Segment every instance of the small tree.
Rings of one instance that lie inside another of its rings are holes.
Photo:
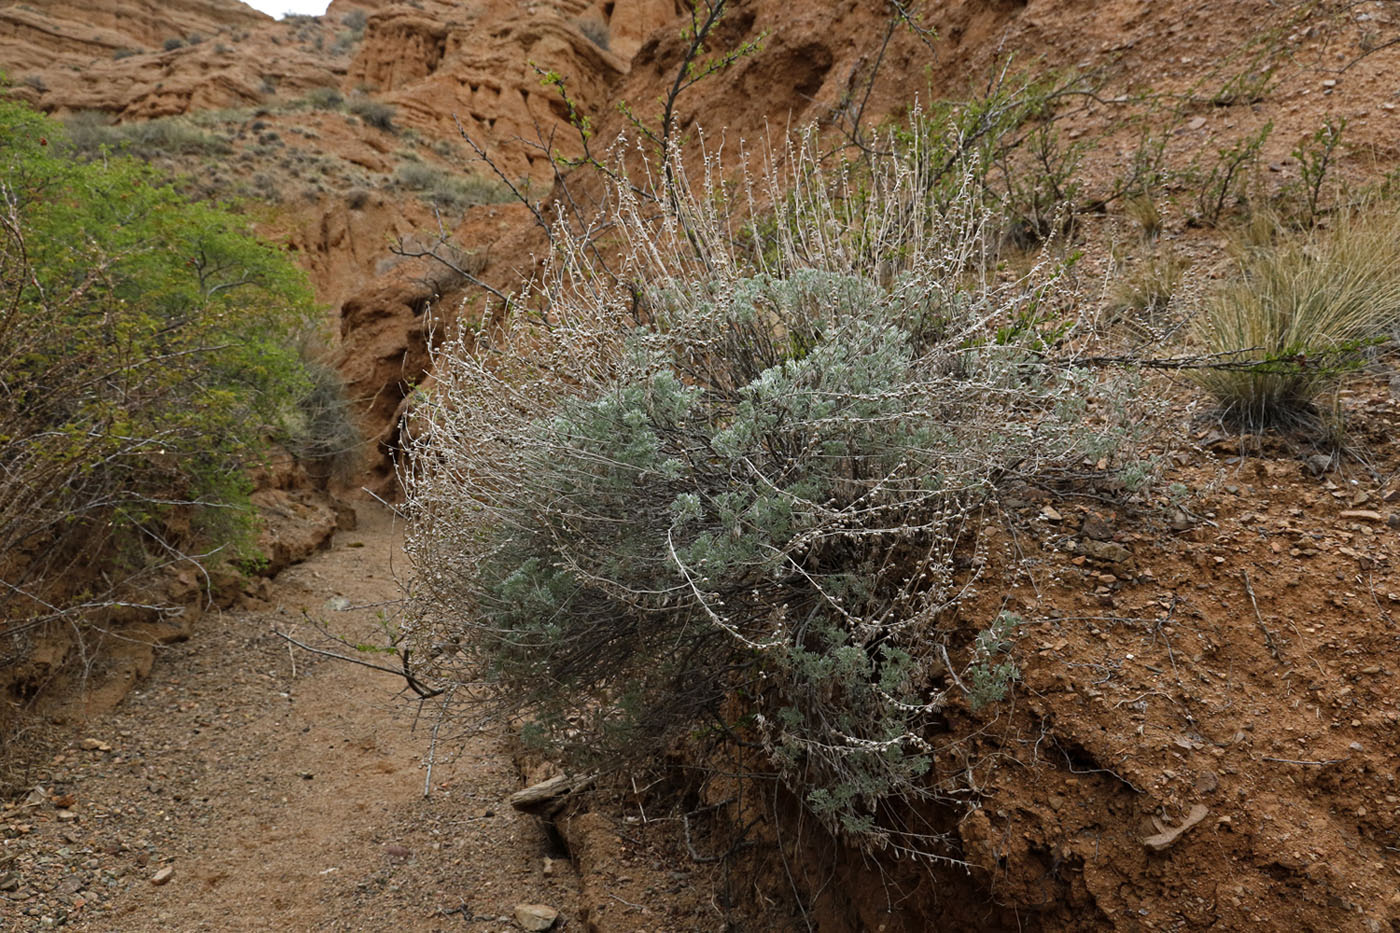
[[[215,208],[186,201],[139,163],[113,158],[88,165],[71,157],[60,126],[14,104],[0,103],[0,613],[9,636],[53,618],[81,618],[93,611],[131,600],[134,584],[155,567],[179,561],[232,559],[251,553],[252,521],[243,466],[299,419],[298,404],[314,392],[295,345],[314,308],[304,277],[281,252],[252,238],[238,219]]]

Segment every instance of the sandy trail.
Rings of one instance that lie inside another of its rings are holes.
[[[393,573],[405,570],[400,530],[385,509],[363,506],[359,530],[338,533],[332,549],[284,572],[272,583],[268,607],[208,615],[189,642],[164,649],[152,675],[117,708],[76,728],[68,748],[37,774],[49,798],[73,797],[65,811],[49,803],[5,815],[29,827],[2,841],[0,879],[17,876],[17,886],[0,894],[0,917],[9,929],[69,928],[83,931],[518,930],[512,917],[517,903],[545,903],[560,911],[559,930],[572,927],[578,885],[567,859],[546,864],[550,843],[537,822],[504,805],[519,782],[502,739],[488,734],[468,738],[454,761],[435,763],[432,796],[423,797],[429,732],[427,719],[414,724],[415,706],[401,697],[402,679],[288,649],[273,628],[315,638],[302,610],[352,639],[372,640],[377,606],[397,596]],[[165,884],[151,881],[165,867],[171,870]]]

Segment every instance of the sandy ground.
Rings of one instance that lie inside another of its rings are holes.
[[[352,640],[372,641],[381,604],[398,596],[393,573],[405,570],[400,533],[386,510],[362,506],[360,528],[338,534],[332,549],[282,573],[266,592],[267,606],[208,615],[191,641],[164,649],[152,676],[115,709],[75,727],[66,749],[35,771],[35,790],[0,813],[0,926],[9,931],[66,927],[82,931],[514,930],[516,905],[543,902],[561,913],[556,929],[576,928],[576,878],[561,856],[535,818],[514,813],[504,800],[520,783],[502,739],[486,733],[452,744],[455,760],[435,762],[430,797],[423,797],[431,722],[402,693],[402,679],[291,649],[273,630],[318,637],[302,611]]]

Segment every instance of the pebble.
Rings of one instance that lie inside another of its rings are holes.
[[[157,871],[150,879],[151,884],[158,886],[166,884],[171,879],[174,871],[172,867],[166,866]]]

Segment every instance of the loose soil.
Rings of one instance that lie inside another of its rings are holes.
[[[162,650],[150,679],[139,685],[118,708],[76,725],[58,753],[33,768],[33,791],[0,811],[0,929],[25,930],[62,926],[81,931],[312,930],[496,931],[515,928],[514,907],[523,903],[545,903],[563,914],[559,929],[576,928],[577,879],[536,818],[513,812],[504,799],[519,786],[519,775],[499,734],[484,731],[443,749],[431,772],[431,795],[423,796],[432,722],[414,720],[416,706],[402,698],[403,679],[292,649],[274,631],[324,643],[302,611],[338,635],[371,642],[380,605],[399,596],[393,574],[402,569],[401,532],[385,509],[361,504],[358,530],[338,533],[332,549],[278,575],[261,606],[205,616],[194,639]]]

